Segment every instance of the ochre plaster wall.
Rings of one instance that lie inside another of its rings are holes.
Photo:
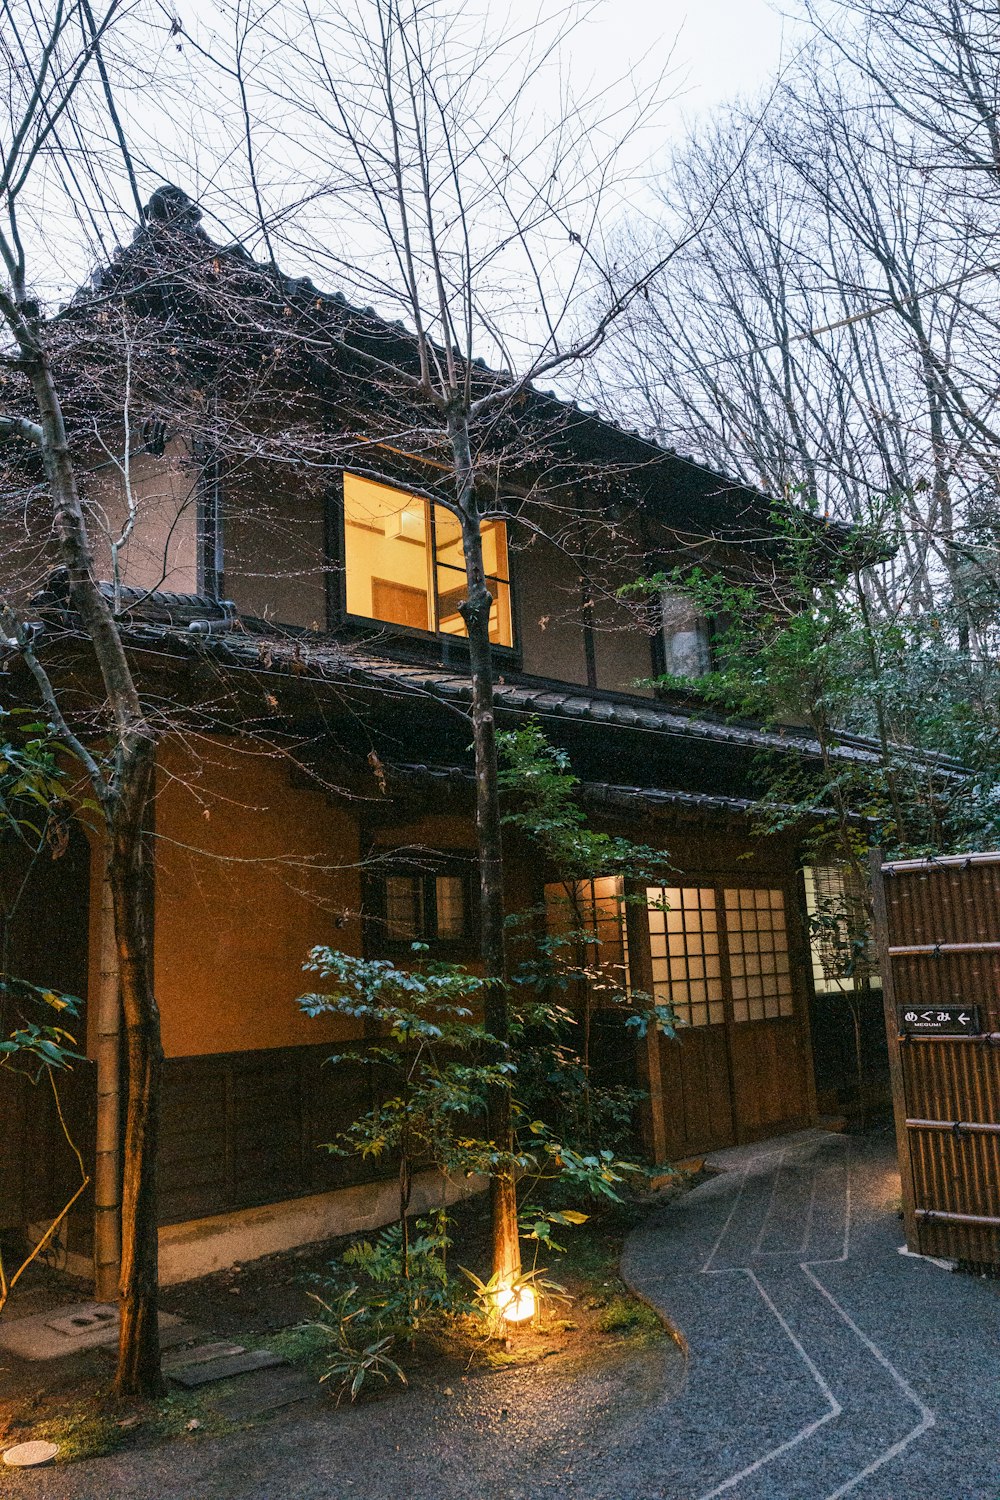
[[[326,525],[322,495],[303,486],[282,488],[282,477],[252,463],[236,474],[226,475],[224,517],[225,590],[242,614],[314,630],[326,629]]]
[[[654,671],[650,636],[642,627],[637,610],[608,600],[601,600],[594,605],[594,638],[597,681],[599,688],[644,696],[652,696],[652,689],[647,684]]]
[[[580,619],[581,587],[579,572],[573,562],[543,537],[537,535],[530,544],[513,548],[511,552],[511,567],[517,593],[523,666],[525,673],[586,685],[587,673],[583,631]]]
[[[385,825],[374,831],[370,840],[373,846],[382,849],[416,849],[468,851],[474,859],[477,845],[474,818],[470,807],[469,815],[429,813],[413,819]]]
[[[132,587],[190,593],[198,591],[197,526],[198,472],[183,441],[176,439],[168,443],[162,457],[137,451],[129,462],[129,480],[136,513],[132,532],[119,553],[121,583]],[[100,579],[112,580],[111,540],[119,538],[128,516],[128,502],[124,476],[118,467],[97,453],[91,455],[93,467],[82,478],[81,489],[88,512],[88,527]]]
[[[156,805],[155,972],[166,1056],[187,1056],[315,1043],[352,1034],[339,1022],[307,1019],[294,1001],[317,982],[300,967],[312,946],[322,942],[355,953],[360,951],[357,824],[347,808],[330,804],[323,794],[290,785],[286,762],[266,756],[258,746],[202,740],[192,752],[173,742],[160,749]]]

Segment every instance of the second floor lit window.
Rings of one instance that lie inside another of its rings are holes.
[[[344,479],[344,549],[346,613],[422,632],[464,636],[468,633],[459,607],[466,597],[466,575],[459,520],[446,509],[420,497],[345,472]],[[485,519],[481,524],[486,579],[493,601],[490,617],[490,638],[497,646],[513,646],[509,569],[505,522]]]

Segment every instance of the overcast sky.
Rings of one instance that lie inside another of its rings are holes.
[[[585,26],[575,33],[567,48],[575,64],[599,77],[625,73],[631,66],[643,69],[673,53],[678,96],[675,102],[676,128],[679,132],[685,119],[742,93],[753,93],[766,84],[787,57],[794,40],[794,27],[769,0],[603,0]],[[524,14],[546,13],[548,0],[515,0],[518,10],[523,4]]]
[[[708,115],[738,95],[754,95],[767,85],[794,48],[796,27],[779,13],[788,0],[467,0],[470,12],[488,16],[488,24],[510,39],[539,20],[554,22],[577,3],[587,17],[563,39],[558,70],[567,77],[577,98],[624,80],[624,98],[669,68],[668,100],[622,157],[633,177],[624,200],[636,211],[645,198],[644,179],[649,182],[665,168],[669,146],[680,141],[694,117]],[[204,202],[210,233],[244,233],[222,191],[217,162],[226,158],[217,113],[221,97],[192,75],[192,114],[172,106],[150,132],[150,113],[141,94],[118,99],[123,112],[133,117],[129,132],[145,170],[142,185],[144,197],[159,177],[174,180]],[[39,264],[41,292],[70,289],[107,256],[104,245],[80,243],[89,230],[86,220],[76,223],[73,202],[68,202],[65,235],[52,235],[58,216],[45,201],[47,253]],[[189,35],[209,34],[220,12],[214,0],[178,0],[177,11]],[[164,31],[161,41],[166,75],[179,84],[180,46]],[[128,193],[123,193],[123,238],[131,232],[132,209]],[[266,131],[258,145],[265,178],[271,172]],[[184,61],[197,68],[199,57],[184,46]]]

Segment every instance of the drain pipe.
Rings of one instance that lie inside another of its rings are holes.
[[[101,887],[100,929],[96,999],[96,1036],[97,1082],[96,1151],[94,1186],[94,1268],[95,1296],[100,1301],[117,1301],[120,1272],[121,1246],[120,1215],[121,1146],[120,1113],[120,1047],[121,1013],[113,904],[110,881],[105,867]]]

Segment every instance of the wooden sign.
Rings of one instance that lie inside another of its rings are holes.
[[[904,1036],[920,1035],[939,1036],[978,1036],[982,1032],[978,1005],[961,1005],[921,1006],[897,1004],[897,1021],[900,1034]]]

